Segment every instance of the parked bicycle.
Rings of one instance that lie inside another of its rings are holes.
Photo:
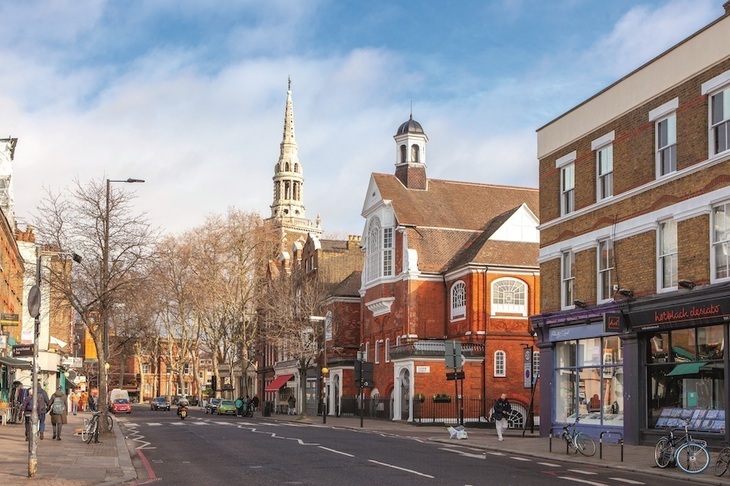
[[[589,457],[594,455],[596,451],[596,445],[594,440],[586,434],[577,430],[578,419],[575,423],[566,425],[563,428],[562,438],[566,441],[569,452],[575,453],[579,452],[585,456]]]
[[[692,438],[688,428],[690,421],[686,420],[683,428],[685,432],[684,436],[677,436],[674,432],[681,429],[669,429],[668,435],[661,437],[655,446],[655,462],[658,467],[664,468],[675,465],[684,471],[691,474],[696,474],[703,471],[708,467],[710,459],[706,441]]]
[[[103,415],[103,411],[94,411],[91,418],[84,418],[84,425],[81,432],[81,437],[82,441],[88,444],[93,440],[98,443],[98,439],[100,418]],[[109,432],[113,429],[113,418],[107,413],[106,427]]]
[[[716,476],[722,476],[727,470],[730,463],[730,444],[726,443],[722,450],[721,450],[715,463],[714,472]]]

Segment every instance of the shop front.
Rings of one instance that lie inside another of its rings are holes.
[[[728,434],[727,399],[728,385],[725,371],[729,359],[724,345],[728,338],[728,324],[730,320],[730,297],[726,286],[700,291],[674,293],[665,297],[636,303],[627,314],[630,331],[635,333],[641,354],[642,375],[639,389],[643,395],[642,429],[645,442],[650,442],[665,428],[681,428],[688,422],[690,431],[699,437],[718,444],[730,439]]]

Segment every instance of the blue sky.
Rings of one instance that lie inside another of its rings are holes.
[[[44,186],[59,192],[75,180],[143,178],[146,184],[124,187],[136,192],[135,206],[164,232],[179,233],[202,224],[207,214],[223,214],[232,206],[270,216],[273,169],[279,154],[288,75],[292,78],[296,134],[305,179],[304,200],[310,220],[320,214],[325,235],[339,237],[362,232],[361,210],[370,172],[394,173],[396,128],[412,113],[428,134],[427,174],[432,178],[537,187],[536,130],[723,14],[723,0],[500,0],[422,1],[278,0],[129,0],[28,0],[0,3],[0,135],[19,138],[13,168],[17,219],[30,224]]]

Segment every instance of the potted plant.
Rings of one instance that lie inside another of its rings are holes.
[[[425,395],[422,393],[417,393],[419,394],[415,394],[414,397],[415,401],[423,403],[425,400]]]
[[[433,395],[433,401],[436,403],[450,403],[451,399],[450,395],[441,393]]]

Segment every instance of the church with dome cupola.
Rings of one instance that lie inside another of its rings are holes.
[[[463,388],[457,393],[479,410],[467,410],[468,421],[487,420],[494,399],[507,392],[514,409],[508,420],[513,428],[527,422],[539,384],[525,380],[525,362],[539,364],[539,353],[525,356],[525,346],[535,342],[527,317],[539,312],[539,276],[538,189],[435,179],[427,177],[427,145],[429,140],[423,127],[412,115],[395,133],[395,174],[371,173],[361,215],[365,221],[361,244],[365,258],[360,282],[361,310],[361,351],[374,368],[374,383],[366,398],[388,404],[386,414],[393,420],[416,421],[429,420],[437,415],[453,416],[459,405],[453,382],[446,379],[448,372],[463,372]],[[464,361],[456,357],[456,369],[446,367],[445,351],[460,347]],[[446,161],[428,160],[431,165]]]

